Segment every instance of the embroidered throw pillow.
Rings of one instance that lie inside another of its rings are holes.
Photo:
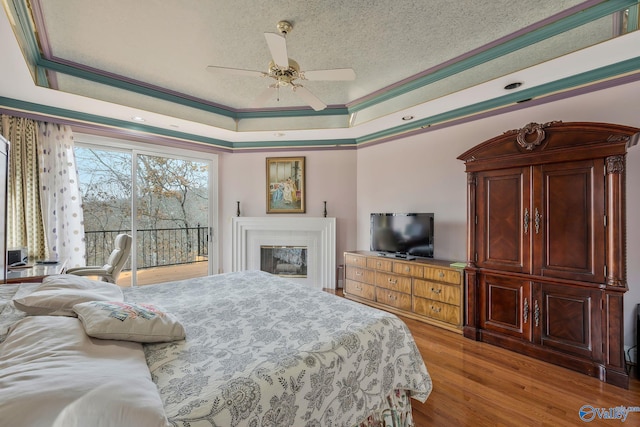
[[[73,309],[82,323],[87,335],[95,338],[141,342],[147,343],[180,340],[185,338],[185,331],[182,325],[174,315],[166,312],[160,307],[151,304],[133,303],[114,301],[93,301],[75,305]]]

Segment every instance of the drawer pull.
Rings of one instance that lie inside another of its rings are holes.
[[[393,280],[390,278],[388,278],[388,283],[393,284],[391,285],[395,285],[397,284],[397,280]]]
[[[440,271],[438,275],[439,275],[440,278],[443,278],[445,275],[446,274],[442,271]]]
[[[381,267],[382,266],[381,262],[378,261],[377,263],[377,267]]]
[[[390,294],[388,294],[388,298],[391,300],[397,300],[397,296]]]
[[[410,272],[410,268],[409,266],[405,266],[405,272],[409,273]]]
[[[440,313],[442,309],[441,307],[430,306],[431,310],[437,313]]]
[[[362,272],[358,271],[356,271],[355,274],[357,276],[362,276],[363,274]]]
[[[440,294],[442,291],[442,289],[436,289],[432,287],[431,290],[432,292],[436,294]]]
[[[359,285],[357,285],[355,286],[356,290],[361,291],[362,291],[362,287]]]

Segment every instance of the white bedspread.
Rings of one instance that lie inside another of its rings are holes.
[[[125,289],[125,301],[158,304],[177,316],[186,328],[187,340],[145,346],[145,354],[153,380],[157,385],[170,423],[177,426],[303,426],[310,427],[355,425],[380,406],[393,389],[409,389],[413,398],[424,401],[432,389],[431,379],[408,328],[397,316],[303,286],[266,273],[254,271],[219,275],[151,286]]]

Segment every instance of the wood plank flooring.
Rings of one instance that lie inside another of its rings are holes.
[[[629,390],[613,386],[582,374],[487,344],[467,339],[461,335],[409,319],[403,319],[412,332],[433,380],[433,392],[424,404],[413,400],[416,426],[573,426],[585,424],[600,426],[618,425],[622,420],[603,420],[596,416],[594,420],[587,423],[580,419],[579,412],[583,405],[590,405],[594,408],[636,407],[640,408],[640,380],[632,379]],[[630,412],[624,425],[640,425],[640,412]]]
[[[621,424],[621,419],[603,419],[596,415],[591,422],[582,421],[578,413],[585,404],[598,410],[622,407],[640,409],[640,382],[633,372],[628,390],[610,385],[588,376],[491,345],[467,339],[459,334],[407,318],[403,318],[412,333],[433,381],[433,391],[424,404],[412,399],[414,420],[417,427],[464,426],[482,427],[543,426],[615,426]],[[640,426],[640,412],[630,412],[622,425]],[[329,291],[341,296],[343,291]]]

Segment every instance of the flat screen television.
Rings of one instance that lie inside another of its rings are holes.
[[[371,239],[370,249],[374,252],[378,252],[380,255],[411,259],[419,257],[433,258],[434,250],[434,213],[372,213],[370,221]]]

